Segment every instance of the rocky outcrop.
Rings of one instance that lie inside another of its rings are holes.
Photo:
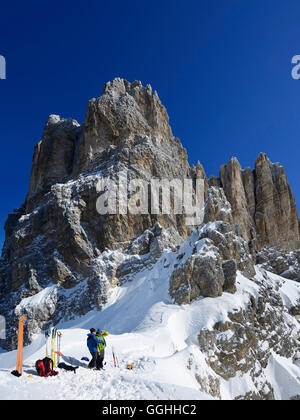
[[[223,260],[228,261],[232,260],[236,261],[237,269],[241,271],[246,277],[251,278],[255,275],[254,264],[254,260],[247,243],[244,239],[236,234],[234,228],[234,221],[232,208],[224,193],[222,188],[212,187],[208,190],[204,211],[204,221],[206,224],[201,230],[200,235],[200,239],[209,238],[219,250]],[[226,269],[229,270],[229,262]]]
[[[211,376],[215,381],[219,378],[229,380],[247,374],[253,385],[253,390],[245,393],[241,390],[234,399],[251,400],[275,400],[273,385],[266,378],[265,371],[273,357],[277,355],[294,361],[295,367],[298,362],[297,344],[300,338],[295,334],[297,324],[289,312],[279,292],[280,284],[272,282],[265,271],[261,270],[254,278],[257,288],[257,296],[250,296],[246,308],[228,314],[228,321],[215,323],[212,329],[204,329],[199,332],[198,339],[201,351],[205,356],[206,362],[216,375]]]
[[[185,261],[178,266],[173,273],[170,279],[170,294],[176,303],[181,304],[186,304],[190,303],[201,296],[206,297],[214,297],[221,296],[223,292],[224,279],[224,275],[222,267],[222,259],[217,249],[209,239],[204,239],[195,243],[194,253]]]
[[[210,187],[208,191],[206,200],[205,204],[204,215],[204,223],[219,221],[223,221],[227,223],[232,227],[233,223],[232,209],[230,204],[226,197],[223,189],[216,187]]]
[[[221,296],[223,292],[235,293],[236,289],[236,280],[237,270],[241,271],[243,275],[252,280],[255,274],[253,259],[246,241],[242,238],[237,236],[232,230],[232,214],[231,207],[224,194],[223,190],[212,186],[208,191],[204,212],[204,221],[212,220],[202,226],[197,233],[197,238],[195,241],[192,255],[183,254],[178,256],[179,261],[170,279],[170,294],[176,303],[181,304],[187,304],[200,297],[214,297]]]
[[[264,269],[288,279],[300,282],[300,250],[291,251],[289,252],[279,249],[268,247],[270,248],[264,248],[258,253],[257,258],[257,263],[261,265]]]
[[[236,291],[236,289],[237,265],[236,260],[232,259],[234,260],[228,260],[223,262],[222,266],[224,275],[224,280],[225,278],[223,289],[226,292],[234,294]]]
[[[271,163],[265,154],[261,153],[255,163],[255,168],[252,172],[251,168],[242,169],[237,159],[233,158],[228,164],[221,167],[220,174],[220,185],[224,190],[227,198],[231,205],[234,223],[234,228],[236,233],[247,241],[254,253],[266,245],[278,245],[284,248],[298,248],[300,239],[299,232],[299,220],[295,200],[288,182],[284,168],[279,163]],[[217,185],[216,179],[211,179],[210,184]]]
[[[253,257],[250,252],[247,242],[242,238],[237,236],[231,229],[230,224],[223,222],[220,222],[212,224],[210,223],[204,226],[200,234],[200,239],[209,238],[218,249],[224,261],[235,259],[238,268],[243,274],[247,278],[251,279],[255,273]]]

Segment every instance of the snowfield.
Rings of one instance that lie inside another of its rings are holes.
[[[63,361],[74,366],[80,366],[76,374],[59,370],[58,377],[38,378],[34,366],[36,360],[45,357],[45,339],[42,334],[38,335],[30,346],[24,348],[24,369],[22,378],[16,378],[9,373],[15,368],[16,352],[0,352],[0,399],[44,399],[145,400],[203,400],[214,399],[211,395],[201,392],[197,376],[203,380],[217,376],[207,364],[203,355],[200,351],[197,338],[201,328],[212,329],[216,322],[224,322],[229,320],[228,313],[247,308],[250,295],[257,299],[259,286],[238,273],[236,295],[225,293],[219,298],[201,298],[189,305],[178,306],[172,303],[168,293],[170,272],[172,272],[175,255],[166,251],[155,265],[136,274],[133,280],[111,290],[110,300],[101,312],[93,311],[80,318],[57,325],[62,334],[62,345]],[[266,372],[266,378],[274,387],[276,399],[287,399],[300,394],[300,368],[289,360],[272,353]],[[86,344],[86,337],[91,327],[104,329],[110,332],[107,342],[105,371],[99,372],[87,370],[87,362],[80,361],[83,356],[90,357]],[[227,381],[219,377],[221,394],[222,399],[229,400],[255,389],[250,376],[241,372],[234,378]],[[283,300],[287,306],[296,302],[300,295],[300,284],[271,274],[270,278],[279,289]],[[22,305],[40,305],[57,286],[53,286],[32,297],[22,301]],[[113,366],[112,347],[118,358],[120,368]],[[135,365],[135,369],[131,371],[126,369],[128,363]],[[257,267],[257,277],[262,275]],[[223,339],[230,333],[226,331]]]

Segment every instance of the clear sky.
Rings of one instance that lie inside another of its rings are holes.
[[[208,175],[218,175],[220,165],[236,155],[243,167],[252,166],[259,152],[266,152],[272,161],[280,161],[285,167],[299,207],[300,199],[299,161],[300,113],[300,81],[291,79],[292,56],[300,53],[300,0],[201,0],[101,1],[44,1],[2,2],[0,10],[0,55],[5,56],[7,64],[7,80],[0,80],[1,199],[0,212],[0,244],[3,240],[3,226],[8,213],[22,204],[27,193],[34,145],[40,140],[45,122],[51,113],[74,118],[83,123],[88,99],[100,96],[104,83],[118,76],[131,81],[138,79],[156,89],[169,114],[174,135],[180,138],[187,150],[191,164],[200,160]]]

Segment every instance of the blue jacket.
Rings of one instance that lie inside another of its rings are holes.
[[[91,353],[96,353],[98,349],[98,344],[104,344],[104,341],[98,339],[95,334],[89,333],[88,336],[87,340],[87,344],[88,348]]]

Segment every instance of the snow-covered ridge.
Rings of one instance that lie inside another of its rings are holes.
[[[233,294],[226,293],[216,298],[200,298],[188,305],[175,305],[169,295],[169,279],[178,254],[188,256],[194,247],[194,242],[191,238],[182,245],[177,253],[166,250],[156,263],[140,270],[129,280],[112,289],[108,301],[103,307],[101,312],[92,311],[71,321],[61,323],[57,326],[63,333],[62,350],[65,362],[81,366],[76,375],[61,371],[59,377],[45,379],[34,376],[34,362],[45,355],[45,341],[43,335],[38,335],[30,346],[26,347],[24,353],[24,375],[19,380],[10,375],[10,370],[14,367],[16,352],[0,353],[0,398],[28,399],[32,398],[81,399],[217,399],[252,398],[256,395],[261,398],[290,399],[300,395],[300,366],[297,354],[291,354],[289,358],[282,355],[285,350],[272,335],[278,326],[272,326],[272,317],[280,312],[283,318],[273,319],[277,323],[281,323],[282,334],[278,341],[285,342],[284,335],[290,335],[299,340],[299,324],[289,311],[299,303],[300,293],[300,284],[277,276],[257,267],[254,281],[249,280],[239,272],[237,279],[237,292]],[[106,371],[101,373],[88,371],[80,358],[89,354],[86,345],[86,335],[90,327],[105,329],[110,332],[106,354]],[[256,304],[258,312],[265,317],[265,334],[258,341],[259,353],[251,355],[252,349],[243,333],[253,327],[246,318]],[[233,376],[229,372],[220,372],[218,365],[219,351],[228,352],[228,360],[232,359],[231,343],[235,343],[237,323],[239,327],[240,348],[235,348],[236,354],[249,346],[249,351],[244,352],[246,360],[235,360],[232,365],[238,369]],[[58,286],[53,286],[22,302],[23,307],[47,306],[48,295],[56,292]],[[118,356],[121,369],[114,368],[111,355],[112,346]],[[218,349],[209,348],[214,333]],[[135,365],[134,371],[125,370],[127,362]],[[271,302],[264,294],[267,290]],[[260,307],[264,298],[265,308]]]

